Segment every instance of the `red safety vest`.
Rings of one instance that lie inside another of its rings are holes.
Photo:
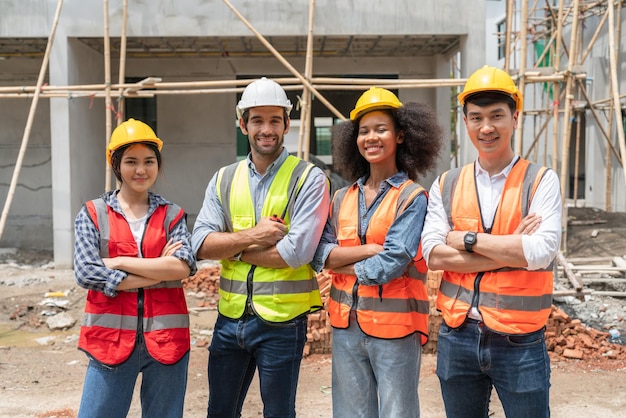
[[[189,317],[181,280],[165,282],[146,288],[129,291],[119,291],[116,297],[109,297],[98,291],[90,290],[88,294],[78,347],[105,365],[118,365],[127,360],[134,348],[138,330],[142,330],[147,350],[153,358],[164,364],[175,364],[190,350]],[[102,257],[138,256],[138,248],[129,226],[124,217],[110,208],[102,199],[95,199],[86,203],[87,212],[100,233],[100,248]],[[184,211],[176,205],[160,205],[148,220],[142,241],[142,254],[144,258],[159,257],[163,248],[169,239],[169,233],[179,222],[184,221]]]
[[[486,326],[495,331],[505,334],[522,334],[537,331],[545,325],[551,311],[553,284],[552,265],[545,269],[532,271],[521,268],[505,268],[494,271],[478,273],[460,273],[444,271],[437,301],[437,308],[441,311],[446,324],[454,328],[463,325],[474,298]],[[520,158],[513,167],[506,180],[490,233],[496,235],[512,234],[521,221],[528,213],[530,203],[539,183],[547,169]],[[475,180],[474,163],[442,174],[440,181],[442,200],[452,230],[486,232],[483,226]]]
[[[416,332],[420,333],[422,346],[428,339],[428,323],[429,303],[426,286],[426,277],[427,269],[421,254],[421,245],[418,253],[403,275],[383,285],[373,286],[358,285],[357,276],[331,273],[332,277],[332,284],[328,306],[331,325],[336,328],[348,328],[351,310],[355,310],[357,322],[364,333],[374,337],[388,339],[402,338]],[[388,230],[395,220],[420,193],[426,193],[422,187],[412,181],[408,180],[398,188],[394,187],[388,190],[379,206],[372,215],[366,233],[366,243],[383,244]],[[353,185],[337,192],[334,196],[330,212],[331,221],[340,246],[356,246],[361,245],[358,233],[359,216],[358,205],[358,185]]]

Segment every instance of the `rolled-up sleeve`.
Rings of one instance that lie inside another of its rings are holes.
[[[562,232],[562,207],[559,180],[556,173],[552,170],[548,170],[540,182],[534,195],[529,209],[529,213],[535,213],[541,217],[541,222],[539,228],[535,232],[530,235],[522,235],[522,245],[525,258],[526,258],[528,270],[536,270],[548,267],[559,251]]]
[[[193,275],[197,272],[196,261],[191,245],[190,238],[191,240],[191,235],[188,230],[186,222],[186,215],[174,228],[171,232],[170,235],[174,242],[180,241],[183,245],[172,255],[175,257],[186,262],[190,269],[190,275]]]
[[[321,237],[320,242],[316,250],[315,254],[311,263],[311,267],[318,273],[322,271],[324,267],[326,261],[330,253],[338,244],[336,237],[329,219],[326,223],[324,230]]]
[[[196,219],[191,237],[191,247],[194,255],[197,255],[198,251],[202,245],[206,237],[213,232],[225,232],[225,216],[217,195],[216,188],[216,173],[213,177],[206,188],[205,195],[201,209]]]
[[[297,196],[294,207],[294,212],[290,222],[290,228],[286,236],[276,244],[276,249],[285,262],[293,269],[312,262],[327,220],[330,200],[330,192],[327,178],[321,169],[314,167],[309,174]]]
[[[422,193],[412,201],[406,209],[393,223],[387,233],[383,246],[383,251],[374,256],[355,263],[354,270],[359,283],[365,285],[378,285],[387,283],[403,274],[417,253],[427,208],[426,195]]]
[[[120,270],[115,270],[107,268],[104,264],[100,255],[100,236],[99,232],[88,215],[84,205],[79,212],[75,220],[74,268],[74,272],[77,283],[80,287],[90,290],[99,291],[112,298],[117,295],[117,288],[122,281],[127,277],[127,273]]]
[[[422,242],[422,251],[424,259],[428,265],[430,253],[435,246],[442,244],[446,244],[446,238],[450,228],[447,218],[446,212],[443,206],[439,184],[439,177],[433,183],[430,189],[428,200],[428,208],[421,237]]]

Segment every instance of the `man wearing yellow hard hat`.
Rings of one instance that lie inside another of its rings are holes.
[[[458,98],[463,110],[467,133],[479,156],[474,162],[441,174],[431,186],[429,205],[422,237],[423,253],[430,269],[444,271],[437,301],[443,320],[438,338],[437,373],[448,418],[483,418],[488,416],[490,395],[494,386],[508,418],[523,417],[543,418],[549,416],[550,365],[544,338],[544,328],[551,310],[553,283],[553,263],[559,249],[561,236],[561,202],[559,181],[555,172],[524,159],[513,152],[512,141],[523,104],[522,95],[509,75],[500,69],[486,66],[471,74]]]

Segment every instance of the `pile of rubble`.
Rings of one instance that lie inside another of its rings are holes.
[[[216,310],[219,299],[219,289],[220,265],[213,263],[209,263],[200,266],[197,273],[193,276],[183,281],[183,286],[185,289],[188,299],[196,300],[195,304],[190,302],[189,307],[190,312],[192,313],[204,310]],[[324,308],[308,316],[307,341],[304,351],[304,355],[315,354],[327,354],[331,352],[331,328],[326,308],[330,290],[331,282],[331,276],[322,271],[317,277]],[[197,345],[206,345],[206,339],[199,337]]]
[[[551,357],[555,359],[576,359],[580,360],[603,359],[611,360],[616,359],[626,359],[626,347],[612,342],[613,335],[609,332],[601,331],[585,326],[580,319],[573,319],[558,307],[553,306],[546,328],[546,344]],[[308,316],[307,343],[304,354],[327,354],[331,352],[332,331],[328,317],[327,306],[331,283],[331,276],[325,271],[317,275],[317,279],[325,308]],[[183,282],[187,295],[197,299],[195,306],[190,305],[190,311],[212,309],[217,309],[220,269],[219,264],[213,264],[199,269],[196,274]],[[429,325],[431,332],[429,345],[425,348],[427,352],[436,352],[436,345],[438,326],[441,321],[441,317],[435,309],[431,309],[431,315]],[[429,292],[432,306],[436,297],[436,288],[441,276],[433,273],[429,275]]]
[[[553,305],[551,314],[548,321],[545,334],[547,347],[550,354],[553,359],[567,359],[590,360],[608,359],[612,360],[619,359],[626,359],[626,347],[609,341],[614,337],[610,332],[599,331],[593,328],[586,327],[579,319],[571,319],[564,311]]]

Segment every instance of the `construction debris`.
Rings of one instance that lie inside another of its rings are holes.
[[[318,283],[322,297],[323,305],[323,309],[308,316],[307,338],[307,342],[304,349],[304,356],[311,354],[327,354],[331,352],[331,328],[329,318],[328,320],[327,306],[331,283],[331,278],[328,273],[322,271],[317,277]],[[189,306],[189,311],[192,313],[204,310],[216,310],[219,299],[219,281],[221,266],[216,263],[209,263],[200,267],[195,275],[183,281],[183,286],[188,297],[197,299],[195,306]],[[206,339],[199,339],[199,346],[205,343]]]
[[[552,359],[575,359],[580,360],[603,359],[626,359],[626,347],[611,342],[612,334],[587,327],[578,319],[572,319],[562,310],[554,305],[546,327],[545,337],[548,351]]]

